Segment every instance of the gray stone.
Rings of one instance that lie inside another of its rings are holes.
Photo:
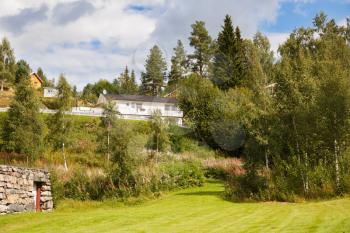
[[[13,212],[23,212],[24,210],[24,206],[19,204],[10,204],[8,207],[8,211]]]

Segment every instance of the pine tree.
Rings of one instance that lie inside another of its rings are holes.
[[[174,50],[174,54],[172,58],[171,59],[171,70],[169,74],[168,85],[169,89],[174,89],[178,82],[178,81],[182,79],[186,73],[187,69],[187,65],[186,52],[182,43],[181,40],[178,40],[177,45],[173,50]]]
[[[208,76],[208,71],[213,52],[213,46],[212,39],[207,30],[203,21],[197,21],[191,25],[192,29],[191,35],[189,38],[191,47],[194,47],[194,53],[188,56],[190,57],[192,68],[194,72],[198,72],[202,77]]]
[[[150,50],[150,54],[149,54],[145,64],[146,72],[142,73],[141,78],[141,86],[140,91],[142,94],[149,95],[158,96],[161,94],[162,88],[164,85],[166,70],[167,69],[165,60],[162,55],[161,51],[157,45],[156,45]]]
[[[239,28],[234,29],[231,18],[230,16],[226,15],[222,29],[218,36],[217,44],[217,50],[214,59],[213,72],[212,79],[215,84],[219,87],[224,90],[238,86],[243,84],[246,74],[244,47]]]
[[[21,74],[19,81],[16,85],[16,89],[15,96],[12,102],[2,131],[4,144],[3,145],[3,150],[10,152],[22,153],[27,155],[27,164],[29,161],[33,162],[40,152],[43,144],[44,124],[39,112],[39,101],[32,87],[28,78],[29,74],[29,69],[25,69]]]

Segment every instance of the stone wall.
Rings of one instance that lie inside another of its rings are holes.
[[[3,165],[0,165],[0,215],[5,214],[17,212],[32,211],[36,210],[35,204],[36,200],[36,185],[42,186],[41,187],[40,206],[42,211],[48,211],[52,210],[53,206],[51,191],[51,185],[50,181],[49,172],[44,170],[23,168],[16,167]]]

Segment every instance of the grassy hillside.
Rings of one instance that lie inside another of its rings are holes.
[[[301,203],[296,204],[271,202],[263,203],[232,203],[222,199],[223,184],[215,182],[208,182],[205,186],[183,190],[169,194],[159,199],[142,203],[137,205],[125,205],[111,201],[102,203],[94,202],[63,202],[54,213],[33,213],[5,216],[0,217],[1,232],[5,233],[16,232],[46,232],[82,232],[86,233],[99,232],[229,232],[350,232],[350,199],[346,198],[328,201]]]

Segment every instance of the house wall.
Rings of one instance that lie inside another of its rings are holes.
[[[39,79],[33,74],[30,75],[31,84],[34,89],[38,89],[41,88],[42,85]]]
[[[114,101],[116,110],[120,112],[123,118],[126,119],[145,120],[150,118],[154,113],[154,112],[159,111],[164,118],[172,118],[176,119],[176,123],[180,125],[182,124],[182,118],[183,114],[174,103],[147,102],[120,100]]]
[[[53,98],[58,96],[58,90],[55,88],[44,88],[44,97],[47,98]]]
[[[53,209],[53,202],[51,192],[51,186],[49,173],[45,170],[22,168],[4,165],[0,165],[0,215],[5,214],[17,212],[35,211],[35,186],[38,181],[42,184],[42,189],[40,203],[42,211],[49,211]]]

